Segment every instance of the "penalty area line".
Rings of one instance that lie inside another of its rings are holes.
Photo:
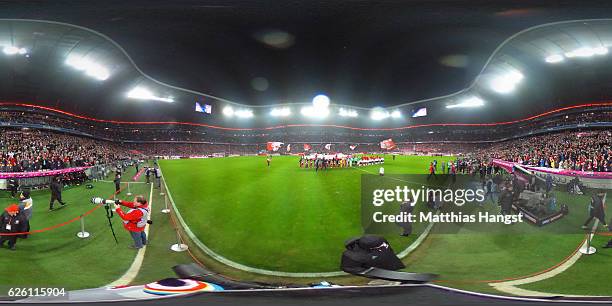
[[[139,249],[131,265],[128,269],[123,276],[111,283],[105,286],[108,287],[113,287],[117,286],[128,285],[133,282],[140,270],[143,262],[147,246],[146,245]],[[149,205],[149,214],[148,219],[151,220],[152,214],[151,215],[153,200],[152,202],[153,189],[153,185],[152,183],[150,188]],[[145,232],[147,236],[147,245],[150,240],[149,234],[150,224],[145,228]]]

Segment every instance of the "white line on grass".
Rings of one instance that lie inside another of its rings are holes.
[[[577,262],[579,258],[583,255],[580,251],[576,251],[570,259],[569,259],[561,265],[547,272],[531,277],[510,281],[498,283],[490,283],[489,285],[502,292],[523,296],[551,296],[586,297],[582,295],[569,295],[553,293],[535,291],[519,288],[516,286],[537,282],[554,277],[564,272]],[[581,248],[585,248],[589,246],[595,232],[599,225],[599,220],[596,218],[591,230],[591,233],[585,242],[581,246]],[[604,194],[603,203],[605,204],[607,194]]]
[[[124,285],[128,285],[135,279],[139,272],[143,262],[147,246],[146,245],[139,249],[137,254],[128,270],[127,270],[123,276],[111,283],[106,286],[111,287]],[[152,199],[153,189],[153,185],[152,183],[150,188],[149,205],[149,214],[148,219],[151,220],[152,205],[153,203]],[[149,232],[150,226],[145,227],[145,232],[147,236],[147,245],[150,241]]]
[[[192,240],[194,244],[209,256],[222,263],[233,268],[251,273],[273,276],[299,278],[310,278],[331,277],[347,275],[348,274],[342,271],[324,272],[287,272],[262,269],[248,266],[238,263],[220,255],[209,248],[193,233],[182,217],[174,201],[165,179],[163,179],[166,192],[169,198],[178,220],[188,237]],[[430,224],[420,236],[409,246],[398,255],[401,259],[417,248],[419,244],[423,241],[431,229],[433,224]],[[164,178],[161,166],[159,168],[163,178]]]
[[[146,182],[134,181],[127,181],[129,182],[125,182],[123,183],[136,184],[147,184]],[[97,180],[98,182],[113,183],[114,183],[114,181],[104,180]]]

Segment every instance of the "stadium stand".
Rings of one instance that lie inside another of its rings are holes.
[[[587,171],[612,171],[612,160],[611,135],[605,124],[612,124],[612,110],[605,108],[574,109],[511,124],[452,126],[443,125],[386,130],[351,129],[333,126],[284,127],[273,129],[257,129],[229,130],[200,126],[173,124],[138,124],[112,123],[69,115],[53,111],[19,106],[12,107],[3,106],[0,110],[0,172],[13,172],[49,170],[109,163],[113,161],[130,159],[142,156],[174,156],[179,157],[202,156],[252,155],[266,152],[266,141],[278,141],[292,145],[290,152],[284,147],[276,153],[291,154],[305,153],[303,144],[311,145],[311,152],[325,152],[325,144],[332,144],[331,151],[342,152],[380,152],[379,141],[392,137],[398,146],[393,152],[407,154],[452,155],[463,155],[470,164],[488,164],[491,158],[547,167]]]

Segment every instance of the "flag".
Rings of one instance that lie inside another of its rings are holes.
[[[380,142],[380,145],[381,149],[385,149],[390,150],[396,148],[396,144],[394,143],[392,139],[388,139]]]
[[[291,150],[291,146],[292,145],[288,144],[286,150],[288,152],[292,151]]]
[[[353,150],[358,146],[356,145],[351,145],[349,146],[351,150]]]
[[[333,144],[326,144],[325,147],[326,150],[331,150],[331,145]]]
[[[267,142],[267,150],[270,151],[278,151],[283,144],[282,142]]]
[[[305,144],[303,145],[304,151],[310,151],[311,149],[311,145],[307,144]]]

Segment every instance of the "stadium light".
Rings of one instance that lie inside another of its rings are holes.
[[[545,61],[548,63],[556,63],[561,62],[564,60],[564,56],[559,54],[553,54],[555,55],[551,55],[545,58]]]
[[[330,103],[330,100],[328,96],[321,94],[316,96],[312,99],[312,102],[314,107],[319,109],[328,107]]]
[[[234,115],[234,111],[232,107],[231,106],[227,106],[223,108],[222,112],[225,116],[232,117]]]
[[[234,110],[234,108],[230,106],[225,106],[222,111],[223,114],[228,117],[232,117],[235,116],[239,118],[250,118],[254,116],[253,111],[249,109],[242,109]]]
[[[604,55],[608,53],[608,48],[601,46],[599,47],[593,48],[594,53],[597,55]]]
[[[273,108],[270,113],[271,116],[276,117],[286,117],[290,115],[291,115],[291,109],[287,107],[284,107],[280,108]]]
[[[27,54],[27,49],[13,46],[5,46],[3,49],[3,53],[7,55],[13,55],[18,54],[22,55]]]
[[[141,100],[152,100],[164,102],[168,102],[170,103],[175,101],[172,97],[160,97],[156,96],[149,90],[143,87],[135,87],[127,93],[127,97],[129,98]]]
[[[582,47],[572,51],[565,53],[565,56],[569,58],[576,57],[591,57],[595,55],[604,55],[608,53],[608,49],[605,47],[601,46],[593,48],[589,47]]]
[[[372,109],[370,116],[372,120],[381,120],[389,117],[390,115],[387,111],[379,107]]]
[[[391,112],[388,111],[380,107],[376,107],[372,109],[370,113],[370,118],[373,120],[377,120],[375,121],[382,120],[388,118],[401,118],[402,116],[401,112],[399,110],[395,110]]]
[[[316,96],[312,99],[312,106],[308,106],[302,107],[300,111],[302,115],[306,117],[321,118],[327,117],[329,115],[329,111],[330,99],[325,95],[321,94]]]
[[[490,85],[492,89],[496,92],[503,94],[511,92],[515,89],[516,86],[524,77],[520,72],[516,71],[512,71],[512,72],[502,75],[496,77],[491,81]]]
[[[338,114],[342,117],[358,117],[358,113],[356,110],[350,109],[340,108]]]
[[[478,97],[473,97],[465,98],[458,103],[456,104],[447,105],[446,108],[450,109],[455,108],[470,108],[479,107],[484,105],[484,101]]]
[[[301,112],[302,115],[306,117],[319,118],[324,118],[328,116],[329,114],[329,110],[327,107],[323,108],[317,108],[313,106],[304,106],[306,107],[302,107]]]
[[[106,80],[110,75],[109,71],[104,67],[96,63],[90,61],[84,58],[75,56],[69,56],[66,60],[66,64],[72,67],[77,70],[84,71],[86,75],[102,81]]]
[[[250,118],[254,116],[253,113],[253,111],[248,109],[240,109],[242,110],[238,110],[234,111],[234,115],[237,117],[242,118]]]

